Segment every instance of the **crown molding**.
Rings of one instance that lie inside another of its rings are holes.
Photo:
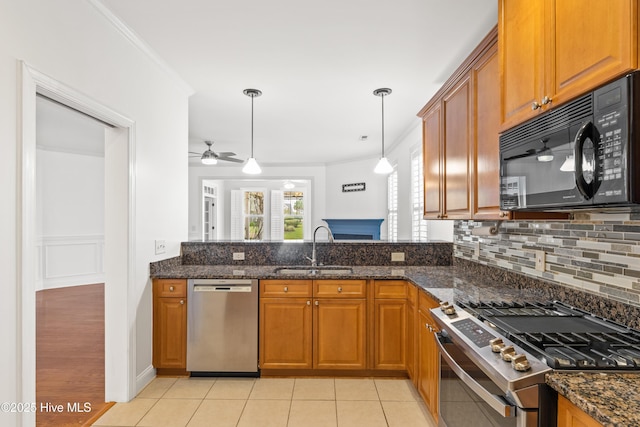
[[[149,58],[176,83],[187,96],[193,95],[196,91],[181,78],[179,74],[168,64],[164,60],[160,55],[131,28],[118,17],[99,0],[87,0],[87,2],[103,15],[112,26],[126,39]]]

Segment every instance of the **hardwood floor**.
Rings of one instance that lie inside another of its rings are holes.
[[[36,425],[44,427],[53,426],[77,426],[88,425],[111,405],[104,402],[105,377],[104,372],[104,284],[93,284],[80,286],[44,290],[36,292],[36,398],[38,411],[36,415]],[[42,411],[42,407],[50,409]]]

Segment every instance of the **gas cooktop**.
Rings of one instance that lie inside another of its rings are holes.
[[[532,302],[516,303],[494,302],[463,302],[456,304],[489,326],[500,335],[504,336],[554,369],[605,370],[640,370],[640,331],[635,330],[559,302]]]

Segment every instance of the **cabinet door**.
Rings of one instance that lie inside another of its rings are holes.
[[[475,106],[474,111],[475,117],[474,121],[475,125],[474,148],[475,154],[472,158],[475,163],[473,180],[474,184],[473,219],[501,219],[499,189],[500,183],[499,170],[500,166],[499,155],[499,127],[500,123],[499,110],[499,103],[500,85],[497,46],[495,45],[473,65],[472,71]]]
[[[543,61],[544,43],[544,0],[500,0],[498,15],[498,38],[500,57],[500,67],[502,75],[500,98],[502,103],[500,109],[502,128],[504,129],[520,123],[537,114],[539,110],[531,110],[532,102],[540,102],[544,89],[544,65]],[[568,60],[576,57],[572,54]]]
[[[416,371],[415,367],[416,353],[415,339],[416,313],[415,304],[412,302],[407,302],[407,318],[406,349],[406,369],[415,386],[417,384]]]
[[[442,124],[441,119],[441,110],[440,103],[429,110],[423,118],[423,156],[424,202],[424,218],[440,218],[442,211],[442,200],[441,196],[442,192],[441,153],[441,128]]]
[[[260,321],[259,325],[260,351],[260,365],[262,369],[312,369],[312,311],[310,298],[262,298],[260,302]]]
[[[457,85],[444,95],[443,102],[444,124],[444,186],[445,190],[443,203],[444,207],[444,218],[451,219],[471,219],[470,201],[472,165],[470,164],[472,120],[471,85],[469,75],[466,75]]]
[[[407,307],[406,300],[380,299],[375,301],[375,319],[374,324],[375,336],[374,369],[406,370],[406,365]]]
[[[602,425],[568,400],[562,396],[558,396],[558,404],[557,427],[601,427]]]
[[[568,101],[572,98],[614,78],[636,68],[638,49],[637,25],[638,17],[636,0],[556,0],[548,3],[553,5],[549,13],[550,29],[544,32],[550,37],[548,59],[550,63],[548,76],[547,89],[554,105]]]
[[[156,297],[154,301],[154,323],[153,327],[154,335],[153,352],[154,366],[159,369],[186,369],[186,358],[187,306],[185,298],[158,298]]]
[[[366,299],[339,299],[314,299],[313,322],[313,328],[314,368],[321,369],[366,369]]]
[[[435,339],[433,326],[434,324],[430,316],[427,312],[419,311],[419,359],[418,390],[434,419],[438,420],[438,391],[439,369],[439,354]]]

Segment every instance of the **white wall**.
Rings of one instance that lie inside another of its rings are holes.
[[[93,156],[38,149],[36,160],[36,234],[38,241],[39,257],[36,290],[104,282],[103,265],[104,225],[104,157]]]
[[[139,375],[147,374],[151,366],[151,298],[148,262],[179,255],[179,242],[187,239],[187,185],[188,95],[183,86],[121,35],[89,2],[82,0],[29,0],[13,1],[1,0],[0,5],[0,141],[0,270],[3,274],[3,296],[0,300],[0,323],[7,326],[0,329],[0,341],[6,351],[0,352],[0,402],[20,402],[22,390],[20,350],[21,303],[18,264],[19,195],[19,126],[20,60],[24,60],[35,69],[135,121],[136,173],[134,178],[136,223],[130,225],[135,241],[134,281],[128,293],[135,307],[136,317],[128,319],[130,330],[135,331],[134,348],[124,348],[125,352],[135,352],[136,360],[135,372]],[[0,413],[0,425],[19,425],[20,421],[14,413]],[[157,237],[167,240],[167,253],[159,256],[154,254],[154,241]]]

